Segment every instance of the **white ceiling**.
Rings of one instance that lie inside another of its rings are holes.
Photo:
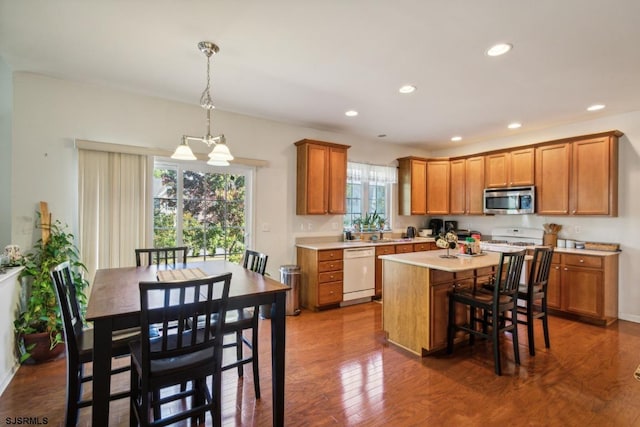
[[[385,142],[424,145],[425,149],[443,147],[454,134],[463,136],[462,144],[640,109],[640,0],[346,0],[140,1],[0,0],[0,54],[14,71],[28,71],[76,81],[93,83],[197,105],[206,81],[206,58],[196,47],[200,40],[214,41],[221,49],[212,62],[212,95],[218,109],[371,138],[386,134]],[[484,51],[495,42],[511,42],[515,48],[505,56],[490,59]],[[411,95],[399,95],[398,88],[407,82],[419,88]],[[595,103],[607,104],[607,109],[590,114],[585,107]],[[522,121],[523,127],[515,131],[505,128],[510,121]],[[344,117],[349,108],[360,112],[356,118]]]

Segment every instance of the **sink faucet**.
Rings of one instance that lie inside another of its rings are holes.
[[[379,237],[380,240],[384,239],[383,238],[383,232],[384,231],[380,230]]]

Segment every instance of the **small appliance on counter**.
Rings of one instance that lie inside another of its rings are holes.
[[[445,220],[444,223],[444,232],[454,231],[457,230],[458,226],[458,225],[457,221],[451,220]]]
[[[417,237],[417,230],[415,227],[411,226],[409,226],[408,228],[407,226],[406,237],[409,238],[413,238]]]
[[[428,224],[428,228],[432,230],[432,236],[436,236],[442,234],[444,231],[444,223],[442,219],[441,219],[434,218],[430,220]]]

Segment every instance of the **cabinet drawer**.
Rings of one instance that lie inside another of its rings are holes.
[[[381,255],[394,254],[396,253],[394,245],[385,245],[383,246],[379,246],[375,248],[376,252],[375,251],[376,256]]]
[[[478,269],[476,269],[476,277],[486,276],[490,276],[494,274],[494,267],[490,266],[491,267],[486,267]]]
[[[341,260],[334,260],[332,261],[322,261],[318,263],[318,271],[322,273],[322,272],[335,271],[339,271],[343,270],[343,261]]]
[[[342,301],[343,293],[342,282],[335,282],[331,283],[326,283],[318,286],[318,305],[323,305],[339,303]]]
[[[469,278],[473,278],[475,273],[475,270],[467,270],[463,271],[460,271],[456,273],[455,274],[455,278],[456,280]]]
[[[414,251],[426,251],[430,250],[430,243],[426,242],[427,243],[418,243],[414,244]]]
[[[563,254],[563,260],[565,265],[569,265],[573,266],[593,268],[602,268],[603,262],[603,258],[596,256],[587,256],[575,254]]]
[[[343,279],[343,272],[341,271],[330,271],[332,272],[327,272],[319,273],[318,278],[318,282],[321,283],[333,282],[338,281],[342,281]]]
[[[414,250],[414,245],[412,244],[404,244],[400,245],[395,245],[396,253],[400,254],[401,253],[406,253],[413,252]]]
[[[343,250],[325,250],[323,251],[319,251],[318,254],[318,261],[340,260],[343,259]]]
[[[455,278],[455,273],[438,270],[433,270],[433,268],[430,272],[430,281],[431,285],[448,282],[452,282]]]

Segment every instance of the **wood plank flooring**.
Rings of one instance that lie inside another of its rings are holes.
[[[443,354],[421,358],[385,343],[381,322],[381,305],[375,302],[317,313],[305,311],[298,317],[287,317],[286,401],[285,423],[289,426],[479,426],[490,425],[571,426],[640,426],[640,383],[633,374],[640,361],[640,324],[620,321],[606,328],[579,323],[555,317],[550,318],[551,349],[545,350],[540,325],[536,325],[536,357],[529,357],[525,328],[520,326],[521,366],[514,366],[510,335],[503,340],[503,377],[495,377],[490,344],[479,341],[473,348],[462,344],[450,357]],[[42,422],[46,416],[48,425],[61,425],[64,415],[65,387],[65,360],[61,358],[52,362],[35,366],[22,366],[0,399],[0,419],[7,423],[16,417],[37,417]],[[250,367],[246,370],[244,380],[238,380],[235,370],[224,372],[223,423],[229,426],[271,426],[270,321],[261,319],[260,326],[262,400],[255,401]],[[111,404],[110,426],[128,425],[128,402],[122,399]],[[80,411],[80,425],[90,426],[90,407]],[[127,386],[126,374],[118,383]]]

